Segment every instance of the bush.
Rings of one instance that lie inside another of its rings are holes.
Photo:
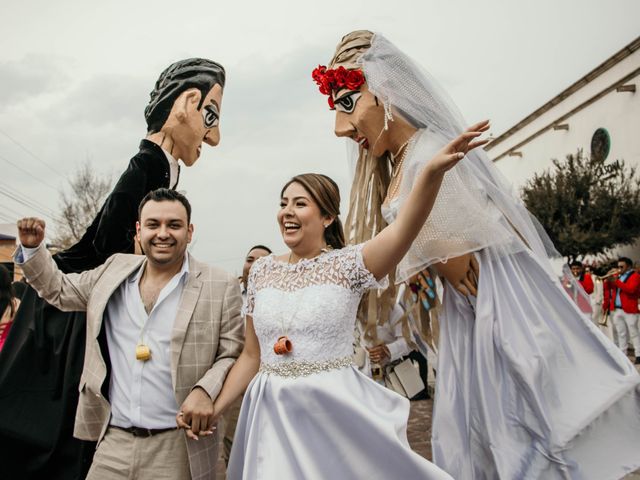
[[[554,159],[552,168],[528,181],[522,191],[523,200],[528,208],[538,219],[544,227],[557,248],[570,262],[589,254],[594,255],[601,254],[614,247],[632,243],[640,234],[640,180],[637,179],[635,169],[625,166],[624,160],[617,160],[607,163],[590,158],[579,149],[576,154],[569,154],[564,161]]]

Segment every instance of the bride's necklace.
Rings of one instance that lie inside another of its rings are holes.
[[[408,140],[403,143],[397,151],[395,155],[392,155],[392,160],[396,159],[396,155],[402,151],[401,155],[398,161],[393,164],[391,176],[391,182],[392,184],[387,196],[390,199],[394,199],[396,195],[400,185],[400,174],[404,160],[410,147],[409,145],[414,136],[411,136]]]
[[[397,172],[398,169],[404,159],[405,149],[404,151],[405,147],[410,143],[411,137],[409,137],[396,151],[395,153],[391,154],[391,159],[393,166],[392,170],[394,171],[392,172]],[[399,161],[396,164],[395,160],[402,151],[402,155]]]
[[[282,334],[277,339],[274,345],[274,353],[277,355],[285,355],[291,353],[293,349],[293,344],[287,335],[289,327],[290,327],[304,299],[304,293],[303,297],[296,303],[296,307],[286,323],[282,318],[280,324]],[[288,270],[283,280],[284,285],[289,276],[291,271],[290,269],[292,264],[291,261],[293,252],[291,251],[287,262]],[[323,248],[318,256],[311,258],[316,258],[327,251],[327,248]],[[299,259],[298,262],[302,260],[304,259]]]

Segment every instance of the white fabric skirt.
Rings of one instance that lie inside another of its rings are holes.
[[[472,303],[447,284],[443,298],[444,314],[441,318],[437,380],[432,432],[433,461],[458,480],[503,479],[616,479],[640,467],[640,376],[629,361],[576,306],[557,281],[546,272],[527,251],[499,257],[484,250],[476,254],[480,264],[478,296]]]
[[[287,378],[261,373],[256,376],[245,394],[238,422],[227,471],[227,480],[274,480],[278,479],[333,480],[366,479],[370,480],[413,479],[450,480],[450,476],[409,448],[406,431],[410,403],[403,397],[379,385],[352,367],[296,378]]]

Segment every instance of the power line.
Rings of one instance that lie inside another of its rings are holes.
[[[0,208],[0,213],[6,220],[7,216],[10,220],[8,221],[14,222],[17,220],[26,216],[23,212],[20,212],[4,204]]]
[[[54,218],[52,215],[24,202],[23,202],[15,197],[1,190],[0,191],[0,195],[3,195],[23,205],[36,212],[53,220]]]
[[[6,158],[2,156],[0,156],[0,160],[2,160],[8,163],[39,182],[48,187],[56,191],[57,191],[57,188],[47,182],[44,181],[37,177],[27,170],[12,162]]]
[[[52,167],[46,162],[38,157],[38,156],[8,134],[0,128],[0,132],[11,141],[37,161],[44,165],[54,173],[62,178],[64,178],[57,170]]]
[[[10,214],[16,215],[18,218],[23,216],[22,214],[15,210],[5,205],[4,204],[1,208],[6,211]]]
[[[0,189],[0,194],[1,194],[31,209],[36,211],[41,214],[53,220],[55,216],[51,213],[48,213],[30,203],[20,199],[10,193],[8,193],[1,188]]]
[[[6,191],[10,194],[17,197],[24,202],[30,203],[30,208],[34,208],[31,206],[35,206],[35,208],[53,213],[55,211],[51,209],[50,210],[49,206],[39,202],[31,197],[24,194],[3,182],[0,182],[0,187]]]

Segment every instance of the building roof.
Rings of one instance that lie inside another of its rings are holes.
[[[508,130],[492,140],[489,144],[484,147],[487,152],[510,137],[526,126],[530,124],[543,114],[547,112],[592,81],[635,52],[640,49],[640,36],[575,82],[567,88],[562,91],[546,103],[527,116]],[[610,91],[616,88],[617,83],[623,83],[629,79],[625,77],[597,96],[599,98]],[[633,77],[639,73],[635,71],[626,77]],[[596,99],[592,99],[581,106],[582,108]],[[507,154],[506,153],[499,156],[499,158]],[[530,140],[529,137],[525,142]]]
[[[17,228],[16,224],[10,223],[0,223],[0,239],[5,240],[15,240],[17,237]]]

